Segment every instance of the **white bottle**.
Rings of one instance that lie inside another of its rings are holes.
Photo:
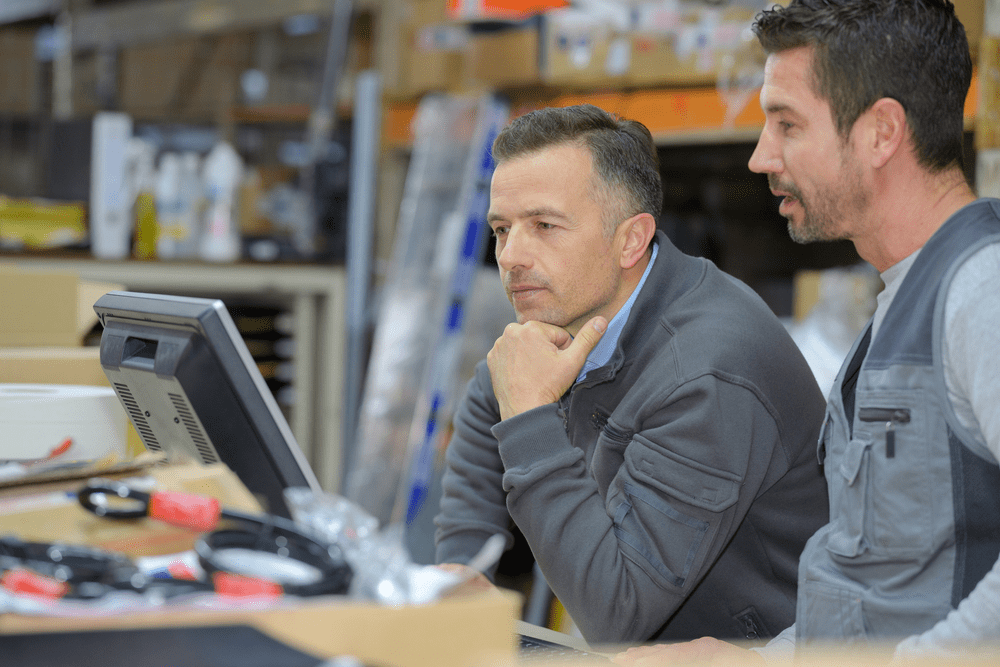
[[[199,255],[207,261],[220,262],[231,262],[239,259],[241,252],[241,241],[237,226],[235,211],[237,189],[242,178],[243,164],[238,154],[230,144],[224,141],[216,144],[205,159],[202,171],[207,201],[206,222],[199,248]]]
[[[126,175],[127,149],[133,131],[131,117],[125,113],[100,112],[94,115],[92,128],[91,177],[89,216],[91,251],[94,256],[100,259],[121,259],[129,257],[131,237],[133,229],[131,214],[134,195],[129,186]]]
[[[156,209],[160,225],[160,232],[157,242],[157,254],[159,259],[166,260],[178,259],[179,246],[186,234],[181,218],[184,206],[181,195],[181,182],[182,170],[181,157],[175,152],[166,152],[161,157],[155,180],[155,195]]]
[[[182,154],[181,159],[180,193],[182,205],[180,216],[180,223],[186,231],[186,237],[178,244],[177,255],[178,259],[191,259],[197,257],[202,231],[202,220],[206,199],[204,187],[200,172],[202,159],[197,152],[189,151]]]

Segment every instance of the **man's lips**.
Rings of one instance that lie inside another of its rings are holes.
[[[511,295],[516,298],[524,298],[532,295],[544,289],[543,287],[530,285],[520,285],[509,288]]]
[[[783,191],[772,190],[772,194],[776,197],[780,197],[779,206],[779,213],[783,214],[787,212],[793,205],[799,201],[794,195]]]

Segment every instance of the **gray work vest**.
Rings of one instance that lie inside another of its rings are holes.
[[[870,346],[871,321],[848,355],[830,393],[819,449],[828,482],[831,520],[808,541],[800,562],[796,632],[799,645],[815,640],[857,643],[900,638],[928,630],[958,604],[987,573],[1000,555],[1000,467],[988,450],[976,444],[959,423],[948,400],[942,364],[942,343],[945,295],[956,271],[970,255],[987,244],[1000,242],[1000,200],[980,199],[957,212],[931,237],[907,274]],[[995,359],[1000,350],[984,351],[984,361]],[[1000,298],[998,294],[984,294],[982,298]]]

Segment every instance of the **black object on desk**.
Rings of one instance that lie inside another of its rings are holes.
[[[222,625],[71,632],[53,632],[0,635],[0,652],[4,664],[21,667],[167,667],[313,667],[324,664],[324,660],[295,649],[250,626],[238,625]]]

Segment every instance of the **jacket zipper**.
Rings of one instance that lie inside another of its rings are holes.
[[[886,432],[886,458],[895,458],[895,429],[897,425],[910,423],[910,410],[905,408],[892,408],[864,407],[858,410],[858,419],[865,422],[885,422]]]

